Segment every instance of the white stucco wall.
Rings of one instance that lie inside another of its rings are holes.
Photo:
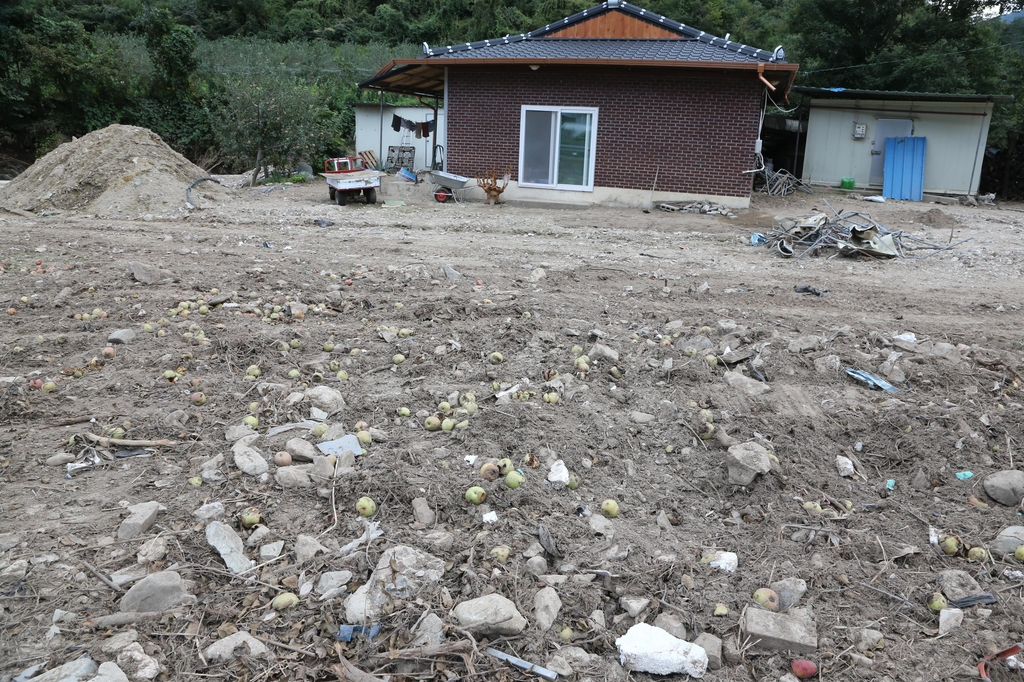
[[[978,187],[993,105],[987,102],[942,102],[920,101],[914,102],[824,99],[811,100],[803,176],[805,182],[838,186],[843,177],[854,177],[858,188],[868,188],[872,159],[871,151],[878,119],[911,119],[914,123],[913,136],[928,138],[923,189],[927,192],[957,194],[975,194]],[[852,138],[855,122],[867,125],[866,137],[860,140]]]
[[[384,106],[383,149],[380,142],[380,109],[378,104],[370,103],[355,104],[356,119],[355,124],[356,151],[372,150],[383,162],[386,157],[388,146],[399,146],[404,131],[395,132],[391,127],[392,116],[396,115],[409,120],[420,122],[432,120],[434,115],[432,107],[400,107]],[[429,167],[431,160],[433,137],[418,139],[410,132],[408,144],[416,148],[415,164],[417,170]],[[438,109],[440,124],[437,130],[437,144],[445,146],[444,107]]]

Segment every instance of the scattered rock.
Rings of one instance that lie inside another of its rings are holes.
[[[47,671],[36,677],[31,677],[31,682],[78,682],[89,679],[97,673],[98,669],[97,663],[87,656],[85,656]]]
[[[269,467],[268,463],[264,457],[256,450],[248,445],[256,439],[248,436],[235,442],[232,447],[233,459],[236,467],[246,474],[255,477],[257,477],[268,471]]]
[[[292,438],[287,441],[285,447],[285,451],[292,455],[294,461],[305,462],[311,462],[322,453],[311,443],[301,438]]]
[[[195,597],[187,592],[185,584],[180,575],[174,571],[162,571],[146,576],[130,588],[120,600],[119,609],[123,612],[157,612],[166,610],[195,600]]]
[[[283,540],[259,546],[259,554],[260,562],[264,562],[272,560],[278,557],[282,553],[284,546],[284,542]]]
[[[841,455],[836,455],[835,462],[839,475],[845,477],[853,477],[856,473],[855,468],[851,459]]]
[[[400,545],[386,550],[381,556],[369,580],[345,601],[345,620],[351,624],[360,624],[378,621],[383,613],[384,606],[393,598],[406,599],[413,597],[430,582],[437,582],[444,574],[444,561],[412,547]]]
[[[346,403],[344,398],[340,391],[326,386],[321,385],[309,388],[304,393],[305,397],[314,406],[322,410],[330,415],[342,412],[346,408]]]
[[[763,609],[747,608],[740,620],[741,638],[749,637],[755,648],[785,651],[789,650],[798,653],[813,653],[817,648],[817,635],[814,620],[808,613],[801,609],[794,609],[789,613],[776,613]]]
[[[592,361],[597,361],[604,360],[613,364],[619,362],[619,352],[606,345],[597,343],[593,345],[587,354]]]
[[[546,560],[541,556],[534,556],[527,561],[525,567],[528,572],[533,575],[538,576],[545,574],[548,568]]]
[[[172,272],[155,267],[147,264],[136,262],[129,262],[128,266],[131,274],[134,279],[139,282],[146,285],[175,282],[177,278]]]
[[[725,460],[728,470],[728,479],[730,484],[737,485],[748,485],[753,482],[757,475],[768,473],[771,469],[771,462],[768,451],[762,446],[756,443],[742,443],[729,447]]]
[[[549,630],[554,623],[562,606],[562,603],[555,589],[551,587],[545,587],[536,593],[534,599],[534,616],[538,629],[542,632]]]
[[[858,651],[865,652],[870,650],[884,648],[884,634],[877,630],[865,628],[858,632],[856,646]]]
[[[704,649],[708,658],[708,669],[713,670],[721,669],[723,665],[723,658],[722,656],[723,644],[721,639],[709,633],[703,632],[692,642],[696,645]]]
[[[242,439],[248,436],[254,436],[259,435],[250,426],[245,424],[228,427],[225,431],[225,440],[233,443]]]
[[[621,664],[628,670],[664,675],[683,673],[698,678],[703,677],[708,665],[708,658],[705,651],[700,647],[677,638],[660,628],[644,623],[637,623],[630,628],[625,635],[615,640],[619,652]]]
[[[512,601],[501,595],[494,593],[462,602],[455,607],[454,614],[460,625],[474,635],[485,636],[510,636],[520,634],[527,626],[527,621],[519,612]]]
[[[158,661],[146,654],[140,643],[136,642],[125,647],[118,655],[116,660],[119,667],[126,675],[135,680],[152,680],[158,676],[161,668]]]
[[[167,539],[163,536],[159,536],[144,543],[139,549],[137,556],[137,560],[139,564],[150,564],[163,559],[167,552]]]
[[[138,632],[132,628],[126,631],[118,633],[107,639],[101,641],[101,650],[107,654],[115,654],[130,644],[138,641]]]
[[[789,343],[788,350],[792,353],[800,353],[820,349],[822,346],[822,341],[820,337],[813,335],[806,335],[793,340]]]
[[[305,535],[297,535],[294,549],[297,563],[303,563],[313,558],[320,553],[325,553],[329,550],[311,536]]]
[[[1014,507],[1018,506],[1024,498],[1024,471],[1016,470],[1004,470],[987,475],[982,483],[988,496],[1003,505]]]
[[[948,600],[953,601],[976,595],[982,594],[984,591],[978,583],[968,572],[960,570],[950,569],[939,572],[939,583],[942,593],[946,596]]]
[[[757,397],[771,390],[768,384],[751,378],[737,371],[726,371],[723,376],[724,381],[732,388],[750,397]]]
[[[931,355],[944,360],[952,364],[956,364],[960,362],[961,358],[960,352],[956,346],[952,344],[943,342],[933,343],[930,352]]]
[[[0,586],[5,586],[15,584],[23,580],[27,573],[29,565],[28,561],[24,559],[18,559],[0,571]]]
[[[428,613],[420,618],[418,625],[412,630],[413,639],[409,645],[411,647],[437,646],[440,645],[444,637],[443,632],[444,622],[440,617],[433,613]]]
[[[648,424],[653,422],[657,419],[655,415],[638,411],[631,411],[631,418],[634,423],[641,424]]]
[[[570,474],[562,459],[557,459],[551,466],[546,480],[551,483],[553,489],[561,489],[566,487],[570,480]]]
[[[640,614],[650,603],[650,599],[637,597],[630,597],[624,596],[619,599],[619,605],[629,616],[634,618]]]
[[[127,508],[130,513],[128,517],[121,522],[118,531],[118,539],[127,540],[138,538],[154,525],[161,503],[154,501],[132,505]]]
[[[135,340],[136,336],[136,332],[131,329],[122,329],[113,332],[107,336],[107,342],[110,344],[128,344]]]
[[[427,527],[434,525],[436,519],[436,515],[426,498],[413,498],[412,505],[415,522]]]
[[[73,462],[77,459],[76,455],[69,453],[58,453],[51,456],[44,461],[47,466],[64,466],[69,463]]]
[[[215,521],[208,524],[206,528],[206,538],[208,543],[217,550],[228,569],[237,574],[250,568],[255,564],[245,556],[242,540],[231,526],[219,521]]]
[[[814,359],[814,363],[815,371],[821,374],[831,374],[836,373],[840,370],[842,365],[841,358],[836,355],[828,355],[820,357]]]
[[[289,466],[278,468],[275,473],[274,478],[278,485],[285,489],[300,489],[311,488],[314,484],[307,470],[304,466]]]
[[[938,631],[940,636],[947,634],[961,625],[963,621],[964,615],[963,610],[956,608],[947,608],[941,610],[939,616],[939,626]]]
[[[220,501],[207,503],[194,511],[193,515],[201,521],[208,522],[222,519],[225,515],[226,511],[224,504]]]
[[[779,610],[784,612],[797,605],[807,589],[807,585],[805,580],[797,578],[788,578],[770,583],[770,588],[778,594],[779,598]]]
[[[347,570],[335,571],[326,572],[320,576],[315,589],[316,593],[321,596],[346,586],[353,576],[352,572]]]
[[[222,663],[230,661],[239,656],[266,657],[269,653],[265,644],[245,631],[237,631],[210,645],[204,652],[204,657],[211,663]]]
[[[89,682],[130,682],[127,676],[116,663],[110,662],[104,662],[99,665],[98,673],[96,677],[92,678]]]
[[[264,540],[268,539],[271,535],[271,531],[268,526],[258,525],[252,531],[245,543],[248,548],[257,547],[264,544]]]
[[[989,545],[989,549],[994,555],[999,556],[1006,554],[1012,555],[1018,546],[1024,545],[1024,526],[1010,526],[999,531],[996,537]]]
[[[654,620],[654,626],[664,630],[673,636],[681,640],[686,640],[687,635],[687,631],[685,626],[679,617],[673,614],[665,613],[661,613]]]

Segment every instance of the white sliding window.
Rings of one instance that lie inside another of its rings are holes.
[[[519,186],[585,191],[592,191],[594,184],[595,144],[598,110],[594,108],[533,106],[523,105],[521,112]]]

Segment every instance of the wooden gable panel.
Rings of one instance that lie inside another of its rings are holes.
[[[661,27],[636,18],[619,11],[609,11],[549,34],[545,37],[556,38],[681,38],[679,34],[666,28]]]

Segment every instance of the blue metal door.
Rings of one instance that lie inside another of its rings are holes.
[[[894,137],[886,139],[885,150],[883,192],[883,196],[887,198],[921,201],[923,197],[923,186],[927,139],[923,137]]]

